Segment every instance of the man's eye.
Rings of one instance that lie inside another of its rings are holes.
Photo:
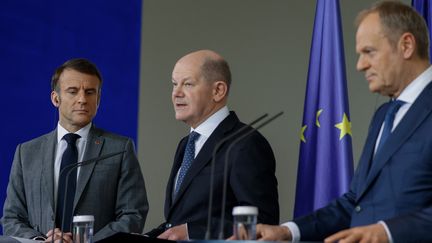
[[[365,54],[370,55],[374,53],[374,50],[372,49],[365,49],[364,52]]]

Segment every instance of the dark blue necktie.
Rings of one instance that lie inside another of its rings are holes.
[[[396,114],[399,109],[405,102],[400,100],[396,100],[391,102],[388,109],[385,117],[384,126],[379,143],[378,148],[377,146],[376,152],[378,152],[380,148],[384,145],[390,135],[392,131],[394,119]]]
[[[177,194],[184,179],[186,174],[189,169],[190,168],[195,156],[195,141],[199,138],[200,134],[194,131],[189,134],[189,136],[188,141],[186,146],[182,163],[179,171],[178,178],[176,184],[174,196]]]
[[[72,170],[69,176],[68,185],[67,196],[66,193],[66,180],[67,170],[61,175],[59,177],[57,203],[56,222],[56,226],[61,228],[65,232],[71,232],[71,228],[73,209],[73,205],[76,187],[77,174],[76,169],[72,169]],[[72,164],[77,163],[78,159],[78,153],[76,145],[77,139],[81,137],[77,134],[71,133],[67,133],[63,138],[67,143],[67,147],[63,154],[61,163],[60,172],[65,167]],[[64,210],[65,212],[64,225],[62,225],[62,216]],[[66,196],[66,201],[64,206],[64,199]]]

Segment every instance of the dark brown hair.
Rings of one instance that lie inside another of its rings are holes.
[[[83,58],[75,58],[77,59],[72,59],[67,61],[55,70],[51,80],[51,90],[54,91],[58,91],[58,82],[60,77],[64,70],[69,69],[77,71],[81,73],[83,73],[96,76],[99,80],[100,82],[99,89],[99,93],[102,86],[102,77],[100,73],[95,64],[94,64],[88,60]]]

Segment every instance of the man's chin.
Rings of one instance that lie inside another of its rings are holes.
[[[372,84],[369,84],[369,91],[372,93],[380,93],[381,90],[379,88]]]
[[[176,112],[175,115],[175,119],[179,121],[184,121],[186,120],[186,116],[187,115],[183,114],[183,112]]]
[[[78,127],[82,127],[81,128],[89,124],[92,120],[92,119],[87,118],[85,119],[81,119],[75,120],[74,125]]]

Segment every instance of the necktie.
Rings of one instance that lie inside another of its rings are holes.
[[[182,163],[180,167],[178,178],[176,184],[174,196],[177,194],[186,174],[190,167],[194,159],[195,155],[195,141],[199,138],[200,134],[196,132],[192,131],[189,135],[188,141],[185,150]]]
[[[382,146],[383,146],[390,135],[391,134],[394,120],[396,114],[399,109],[405,102],[398,100],[396,100],[391,102],[387,111],[385,118],[383,132],[382,132],[378,147],[377,147],[376,151],[377,153]]]
[[[67,183],[68,190],[66,195],[66,180],[67,170],[61,175],[59,175],[58,194],[57,199],[56,226],[61,228],[65,232],[70,232],[71,228],[73,209],[73,203],[75,194],[76,186],[76,181],[77,175],[75,167],[69,175],[69,179]],[[78,157],[78,153],[76,145],[77,139],[81,137],[77,134],[71,133],[67,133],[63,138],[67,143],[67,147],[63,154],[61,163],[60,172],[65,167],[71,164],[77,163]],[[65,212],[64,225],[62,225],[62,216],[64,210]],[[66,196],[66,201],[63,201]]]

